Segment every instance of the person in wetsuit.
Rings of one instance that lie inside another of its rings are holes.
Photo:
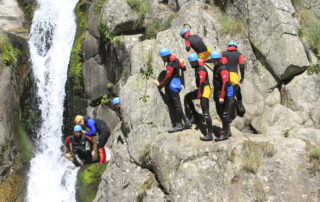
[[[186,51],[189,52],[191,48],[196,52],[199,58],[203,60],[207,60],[209,58],[210,54],[210,48],[207,47],[200,36],[196,35],[192,35],[189,30],[185,29],[182,29],[180,33],[181,37],[185,40]]]
[[[171,133],[191,128],[191,124],[190,122],[184,113],[181,103],[179,93],[182,88],[180,76],[180,70],[185,71],[186,69],[185,64],[172,54],[170,50],[166,48],[161,48],[159,52],[162,59],[166,63],[166,75],[164,79],[160,82],[157,80],[153,80],[156,86],[161,87],[165,86],[165,92],[168,97],[168,106],[176,113],[173,113],[173,123],[174,127],[167,132]],[[182,122],[182,118],[185,124],[183,127]]]
[[[203,61],[199,59],[196,53],[193,53],[189,55],[188,59],[192,68],[194,68],[195,72],[195,77],[197,89],[194,90],[185,95],[185,102],[191,111],[193,116],[193,119],[195,119],[195,122],[199,122],[200,118],[199,118],[194,106],[193,102],[196,98],[196,105],[200,107],[201,105],[202,112],[206,122],[207,128],[207,132],[204,137],[199,138],[204,141],[209,141],[213,140],[212,131],[213,133],[212,120],[209,111],[209,100],[211,92],[211,91],[208,74]]]
[[[99,160],[100,164],[108,162],[106,160],[106,153],[104,147],[111,133],[110,129],[104,121],[100,119],[93,119],[86,115],[86,116],[77,115],[75,118],[75,123],[78,124],[84,125],[90,129],[90,131],[89,132],[85,132],[85,135],[90,136],[96,136],[94,135],[98,134],[97,148],[99,153]]]
[[[230,114],[230,110],[234,109],[233,102],[234,97],[233,94],[233,87],[230,82],[229,77],[229,72],[227,67],[221,63],[221,52],[213,52],[210,54],[210,58],[207,62],[214,63],[213,76],[213,83],[214,89],[213,96],[216,106],[216,110],[222,122],[222,127],[223,129],[215,140],[220,141],[228,139],[231,135],[230,124],[232,120]]]
[[[67,137],[65,141],[66,146],[67,150],[68,153],[66,155],[68,159],[72,156],[74,157],[75,164],[82,167],[89,163],[91,163],[92,159],[91,152],[93,147],[93,143],[92,139],[88,136],[85,135],[82,131],[82,127],[79,125],[75,125],[73,131],[73,135]],[[86,150],[86,143],[89,142],[90,146],[90,150]],[[70,145],[71,143],[71,147],[70,149]]]
[[[228,47],[227,50],[222,53],[222,56],[221,61],[223,65],[226,65],[229,71],[230,75],[230,81],[233,86],[234,86],[236,102],[237,107],[238,111],[238,115],[242,117],[245,113],[245,109],[242,103],[242,98],[241,89],[239,83],[239,78],[238,71],[240,68],[241,80],[240,78],[240,83],[242,83],[245,77],[245,63],[243,55],[237,50],[238,46],[236,42],[232,41],[228,43]]]

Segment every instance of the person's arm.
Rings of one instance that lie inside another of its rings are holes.
[[[186,67],[182,60],[179,60],[179,66],[184,72],[186,69]]]
[[[89,142],[90,146],[90,151],[92,151],[93,147],[93,141],[91,137],[87,136],[86,135],[86,140]]]
[[[169,79],[170,78],[171,78],[173,71],[174,68],[171,66],[167,66],[166,68],[167,70],[165,78],[160,82],[159,87],[162,87]]]
[[[204,85],[206,76],[206,72],[204,71],[200,71],[198,72],[199,76],[200,79],[199,80],[199,85],[197,97],[199,99],[201,98],[204,90]]]
[[[85,134],[90,136],[94,134],[96,131],[95,125],[95,121],[93,119],[89,119],[87,122],[86,126],[87,124],[87,126],[90,130],[90,132],[86,132]]]
[[[66,147],[69,154],[71,151],[70,144],[71,140],[70,136],[68,136],[65,141]]]
[[[238,61],[238,63],[240,66],[241,79],[240,82],[242,82],[244,78],[245,74],[245,67],[244,63],[245,63],[243,55],[240,55]]]
[[[223,98],[224,100],[226,93],[226,85],[229,80],[229,72],[226,70],[222,70],[220,73],[220,75],[222,79],[222,87],[221,91],[220,98]]]
[[[187,40],[185,40],[186,51],[189,52],[190,50],[190,42]]]

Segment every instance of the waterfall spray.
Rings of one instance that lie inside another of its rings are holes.
[[[74,10],[77,0],[38,0],[39,7],[35,13],[31,28],[29,43],[33,71],[35,76],[38,90],[37,94],[40,99],[40,106],[42,122],[37,134],[37,144],[35,157],[31,161],[31,165],[27,190],[27,201],[34,202],[45,202],[51,201],[58,202],[62,201],[67,202],[75,201],[75,186],[77,170],[72,164],[64,158],[61,149],[63,145],[61,140],[63,119],[63,105],[65,94],[65,86],[67,75],[68,64],[76,29]]]

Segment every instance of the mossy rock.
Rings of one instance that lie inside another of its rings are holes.
[[[107,166],[107,164],[105,164],[101,165],[97,163],[93,164],[92,164],[80,169],[80,170],[77,177],[76,190],[76,197],[77,201],[82,202],[91,202],[95,198],[101,179],[101,177],[103,173]]]

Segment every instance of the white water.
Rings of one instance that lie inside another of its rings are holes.
[[[65,85],[70,54],[75,34],[76,27],[75,18],[73,10],[78,0],[38,0],[39,7],[35,13],[31,29],[29,43],[31,56],[32,66],[37,81],[38,95],[41,101],[40,106],[42,123],[37,135],[37,151],[34,158],[32,159],[27,190],[27,201],[34,202],[70,202],[75,201],[75,186],[77,170],[71,163],[64,158],[60,148],[63,146],[62,138],[63,110],[63,105],[65,94]]]

